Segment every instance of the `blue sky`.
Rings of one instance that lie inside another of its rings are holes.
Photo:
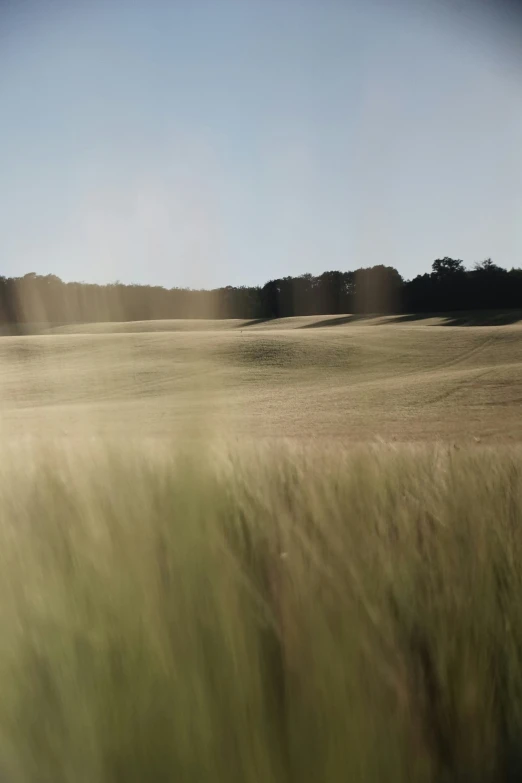
[[[434,258],[449,254],[471,264],[490,255],[501,266],[522,266],[522,80],[518,17],[480,11],[460,0],[393,3],[373,0],[72,0],[0,0],[0,274],[53,273],[67,280],[114,281],[201,287],[262,283],[272,277],[385,263],[393,265],[407,278],[428,270]]]

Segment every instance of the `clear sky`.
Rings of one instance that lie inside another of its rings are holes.
[[[0,0],[0,274],[54,273],[66,280],[115,281],[201,287],[263,283],[272,277],[385,263],[394,265],[406,278],[428,270],[434,258],[450,254],[471,264],[490,255],[500,266],[522,266],[522,22],[511,6],[462,0],[407,1],[347,0]]]

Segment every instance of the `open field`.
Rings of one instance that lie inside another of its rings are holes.
[[[173,436],[203,434],[261,438],[288,437],[341,438],[348,443],[379,438],[402,441],[447,440],[458,441],[509,442],[522,440],[522,326],[515,315],[463,315],[414,319],[408,316],[362,319],[352,316],[292,318],[261,322],[223,321],[165,321],[28,328],[33,334],[3,337],[0,341],[0,435],[8,438],[33,435]]]
[[[258,322],[180,321],[31,328],[32,334],[0,338],[0,514],[0,779],[13,783],[267,783],[493,783],[521,778],[522,684],[521,578],[522,504],[522,327],[516,320],[478,326],[478,318],[362,319],[347,316]]]
[[[10,783],[130,783],[184,781],[192,783],[441,783],[491,783],[520,780],[522,713],[521,557],[522,553],[522,454],[519,447],[345,447],[268,443],[255,447],[174,452],[165,444],[148,440],[135,449],[107,449],[99,444],[3,447],[0,480],[0,777]]]

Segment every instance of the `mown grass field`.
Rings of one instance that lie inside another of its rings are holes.
[[[346,783],[490,783],[522,779],[522,688],[521,562],[522,548],[522,325],[478,325],[476,317],[420,320],[354,319],[348,316],[261,322],[161,322],[44,328],[0,339],[0,515],[0,780],[10,783],[171,783]]]
[[[466,326],[445,324],[481,323],[477,316],[410,320],[387,318],[359,320],[351,316],[294,318],[263,322],[219,321],[163,321],[126,324],[94,324],[46,329],[45,333],[3,338],[0,343],[0,433],[7,438],[28,434],[53,435],[158,436],[186,434],[188,430],[242,437],[339,438],[353,443],[375,439],[410,441],[437,440],[503,442],[522,439],[522,324],[517,322],[496,326]],[[482,322],[489,324],[504,320],[492,317]]]

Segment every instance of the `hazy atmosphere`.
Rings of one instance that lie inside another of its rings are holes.
[[[0,783],[521,783],[522,762],[522,8],[519,3],[482,0],[0,0]]]
[[[24,0],[0,5],[0,172],[0,254],[3,275],[56,274],[63,279],[199,287],[262,284],[273,277],[387,263],[407,278],[429,270],[433,259],[449,254],[469,264],[487,257],[508,268],[522,259],[522,106],[520,22],[516,4],[443,0],[429,2],[222,0],[196,2]]]

